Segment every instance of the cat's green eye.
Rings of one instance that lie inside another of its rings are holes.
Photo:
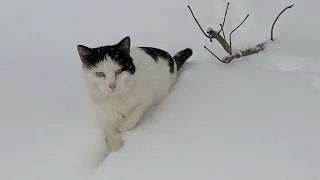
[[[105,77],[105,74],[102,72],[96,72],[96,76],[101,77]]]

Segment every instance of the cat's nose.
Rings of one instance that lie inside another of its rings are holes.
[[[116,84],[114,83],[110,83],[109,86],[113,91],[116,87]]]

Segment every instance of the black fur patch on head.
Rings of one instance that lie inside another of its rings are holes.
[[[135,65],[133,64],[133,60],[130,55],[130,39],[131,38],[127,37],[121,41],[117,44],[110,46],[103,46],[95,48],[90,48],[82,45],[78,45],[77,49],[80,57],[83,64],[83,67],[87,69],[91,69],[97,66],[97,64],[108,59],[106,59],[107,56],[111,58],[111,60],[115,61],[121,68],[122,66],[122,71],[126,71],[132,74],[136,73],[135,72]]]
[[[164,59],[168,61],[168,64],[170,69],[170,73],[174,73],[174,60],[171,55],[167,52],[163,50],[157,48],[149,47],[138,47],[142,50],[147,54],[150,56],[157,62],[159,57]]]

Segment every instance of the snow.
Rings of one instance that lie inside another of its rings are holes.
[[[135,180],[142,179],[205,179],[304,179],[319,179],[318,168],[320,144],[317,140],[319,134],[318,130],[319,126],[318,118],[320,114],[317,106],[320,101],[319,92],[302,77],[298,75],[279,72],[270,72],[266,70],[248,69],[220,69],[206,63],[190,65],[182,76],[179,82],[168,98],[159,106],[150,119],[146,119],[140,127],[126,134],[126,146],[121,150],[109,156],[99,169],[96,175],[95,179],[131,179]],[[198,83],[202,86],[190,85]],[[207,76],[211,77],[209,83]]]
[[[31,0],[27,2],[12,1],[1,4],[0,52],[1,56],[0,77],[2,84],[0,90],[1,97],[0,106],[0,179],[12,180],[59,179],[77,180],[84,179],[103,180],[191,179],[252,180],[277,179],[285,180],[320,179],[319,167],[320,151],[319,133],[320,121],[320,61],[318,55],[318,47],[320,27],[317,23],[318,19],[320,2],[311,0],[231,0],[225,31],[229,32],[240,23],[248,12],[251,16],[233,35],[233,45],[235,49],[242,49],[262,42],[269,38],[271,25],[278,13],[287,5],[296,4],[281,16],[275,28],[275,42],[268,43],[264,52],[249,57],[236,60],[230,64],[221,64],[203,48],[204,44],[222,58],[226,54],[218,43],[210,43],[202,34],[193,20],[187,8],[189,3],[203,27],[217,29],[222,21],[226,0],[170,1],[131,0],[111,1],[58,0],[50,1]],[[81,65],[76,50],[76,44],[95,46],[116,42],[127,35],[131,37],[133,45],[154,46],[165,49],[172,53],[188,47],[194,49],[194,54],[183,70],[176,85],[166,99],[156,108],[146,114],[137,128],[124,134],[125,145],[121,150],[107,155],[103,136],[92,120],[92,115],[80,69]]]

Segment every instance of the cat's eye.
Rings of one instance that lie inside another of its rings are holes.
[[[96,72],[96,76],[101,77],[105,77],[105,74],[102,72]]]
[[[122,71],[123,70],[119,69],[114,73],[117,75],[121,73]]]

